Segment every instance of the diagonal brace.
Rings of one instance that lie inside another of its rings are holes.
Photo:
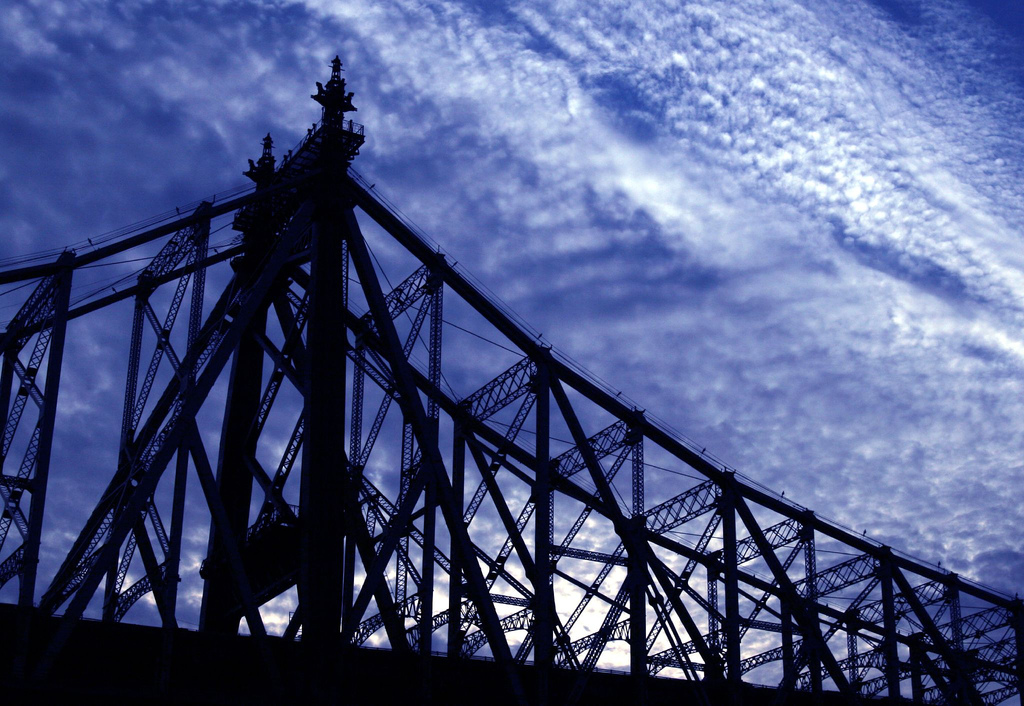
[[[790,603],[794,609],[792,613],[797,620],[806,639],[817,643],[822,661],[839,690],[855,705],[861,702],[821,635],[817,616],[812,614],[778,559],[743,497],[734,486],[734,483],[729,476],[726,482],[733,494],[734,506],[773,574],[778,584],[781,599]]]
[[[424,469],[436,487],[439,504],[462,560],[469,595],[476,604],[496,660],[502,665],[516,701],[526,704],[525,691],[513,667],[512,655],[489,595],[467,531],[457,506],[452,487],[445,471],[435,435],[430,433],[430,426],[421,400],[417,392],[411,367],[405,358],[378,279],[353,211],[349,209],[345,213],[348,229],[349,251],[367,301],[379,332],[400,393],[399,403],[405,417],[409,421],[423,454]]]

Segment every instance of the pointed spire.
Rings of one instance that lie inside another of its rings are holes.
[[[323,118],[325,124],[334,124],[338,121],[343,120],[344,112],[352,112],[357,110],[352,104],[353,92],[345,92],[346,84],[345,79],[341,77],[342,65],[341,59],[337,56],[331,61],[332,72],[331,77],[326,86],[317,81],[318,93],[310,96],[323,106]]]
[[[350,163],[364,141],[363,126],[345,118],[345,113],[356,110],[352,103],[353,93],[346,91],[346,82],[342,75],[343,69],[341,59],[337,56],[330,62],[331,75],[326,85],[317,82],[317,93],[310,96],[322,106],[321,122],[313,125],[307,136],[307,141],[313,140],[319,151],[319,158],[322,164],[334,169]]]
[[[275,166],[275,159],[272,153],[273,141],[269,132],[262,141],[263,149],[262,154],[259,159],[255,162],[251,159],[248,160],[249,164],[249,169],[242,173],[246,176],[253,180],[259,187],[268,184],[273,175]]]
[[[334,84],[342,80],[340,75],[342,68],[342,63],[339,56],[338,55],[331,61],[332,72],[332,76],[328,85]]]

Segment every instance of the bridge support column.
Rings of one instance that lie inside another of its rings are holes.
[[[4,429],[7,426],[10,408],[11,394],[13,385],[14,369],[16,358],[16,349],[12,348],[3,351],[2,372],[0,372],[0,423]]]
[[[643,537],[646,520],[644,513],[645,496],[644,479],[644,443],[642,434],[634,429],[630,429],[630,437],[633,442],[631,483],[632,497],[632,527],[635,548],[629,554],[630,589],[629,593],[630,607],[630,672],[633,679],[633,696],[635,704],[642,706],[647,704],[647,680],[646,589],[648,581],[646,553],[649,549]],[[638,557],[636,548],[641,548],[644,553]]]
[[[804,560],[806,595],[808,606],[813,608],[817,599],[817,581],[815,539],[813,526],[807,521],[802,530],[802,538],[804,545]],[[804,641],[804,648],[807,652],[807,660],[811,681],[811,686],[815,704],[823,703],[821,651],[817,640],[811,641],[807,635]],[[815,610],[813,617],[816,631],[818,629],[818,616]]]
[[[924,688],[922,670],[922,658],[928,658],[922,656],[915,644],[911,646],[910,656],[911,672],[911,681],[912,703],[917,704],[924,704]]]
[[[33,472],[30,483],[31,501],[28,520],[28,535],[25,541],[25,551],[19,590],[19,606],[30,609],[34,603],[35,590],[50,460],[60,378],[72,281],[72,271],[70,266],[74,256],[69,252],[64,252],[56,263],[63,267],[53,305],[53,319],[45,383],[43,408],[40,412],[38,445]]]
[[[722,519],[725,602],[725,619],[724,623],[725,641],[726,671],[731,703],[736,704],[741,703],[741,656],[739,624],[737,549],[735,499],[731,488],[724,488],[720,499],[719,512]]]
[[[450,558],[449,615],[447,639],[447,653],[449,658],[458,660],[464,636],[461,626],[461,615],[463,595],[461,561],[454,536],[451,537],[449,552]],[[452,487],[456,510],[461,520],[464,510],[465,467],[466,439],[460,422],[456,420],[453,435],[452,470]]]
[[[1021,600],[1016,599],[1013,606],[1012,625],[1014,633],[1016,652],[1016,657],[1014,665],[1016,672],[1017,687],[1019,693],[1024,693],[1024,605]]]
[[[436,485],[432,480],[428,480],[424,489],[424,522],[422,556],[422,572],[419,593],[419,652],[421,659],[421,703],[426,704],[433,703],[433,675],[431,665],[433,638],[434,551],[435,546],[436,526],[437,494]],[[436,425],[431,433],[436,439]]]
[[[788,602],[783,599],[780,603],[780,616],[782,640],[783,668],[783,682],[788,690],[797,678],[797,673],[794,656],[792,613]]]
[[[549,443],[550,401],[549,372],[547,366],[539,365],[535,382],[536,400],[536,481],[533,491],[536,510],[535,537],[536,552],[535,560],[536,582],[535,588],[534,655],[537,674],[537,704],[544,706],[549,703],[549,686],[552,652],[554,621],[554,605],[552,589],[551,560],[552,528],[552,504],[553,500],[550,475],[550,450]]]
[[[894,701],[900,698],[899,660],[898,653],[894,588],[890,562],[882,559],[879,564],[879,577],[881,586],[883,614],[883,651],[885,658],[885,673],[888,697]]]
[[[428,480],[424,490],[424,518],[421,583],[419,591],[419,650],[421,657],[423,703],[430,703],[434,689],[431,657],[433,644],[433,601],[435,564],[434,555],[436,536],[437,487],[435,482]],[[441,370],[443,307],[443,283],[438,275],[432,272],[428,278],[430,317],[428,377],[433,386],[440,390],[441,382]],[[437,446],[439,439],[439,405],[432,396],[427,403],[427,431],[432,445]]]
[[[321,193],[316,204],[312,229],[310,282],[307,325],[307,359],[305,369],[305,436],[300,492],[300,541],[301,565],[298,588],[303,617],[303,642],[310,695],[316,699],[334,699],[338,694],[338,679],[335,673],[342,615],[344,575],[345,479],[348,475],[348,459],[339,440],[344,438],[345,418],[347,332],[343,315],[347,307],[345,238],[352,236],[343,229],[342,206],[330,193]],[[325,178],[324,190],[332,182]]]
[[[633,703],[642,706],[648,703],[647,693],[646,590],[648,579],[647,568],[646,543],[642,541],[643,515],[638,515],[631,519],[635,535],[634,546],[629,554],[628,575],[627,579],[630,583],[629,594],[629,605],[630,609],[629,624],[630,672],[633,683],[632,687]]]
[[[218,489],[226,510],[231,533],[239,544],[243,543],[248,529],[253,481],[245,459],[255,454],[256,438],[250,438],[249,430],[261,402],[264,353],[254,335],[265,333],[267,316],[265,307],[261,306],[240,340],[232,360],[216,475]],[[238,601],[233,583],[227,572],[215,572],[205,583],[199,624],[200,630],[233,634],[238,632],[240,617],[235,610]],[[250,253],[234,264],[239,280],[247,281],[256,275],[261,255]],[[222,560],[225,555],[225,547],[211,526],[208,557]]]
[[[65,251],[56,262],[63,268],[59,274],[52,309],[52,318],[47,369],[42,407],[38,423],[38,445],[28,488],[31,497],[28,520],[28,533],[24,540],[20,572],[18,604],[23,610],[19,613],[13,673],[21,677],[26,670],[32,631],[31,610],[34,604],[36,581],[42,535],[42,526],[61,370],[72,281],[72,271],[70,267],[74,255]],[[0,382],[3,414],[7,415],[11,389],[13,365],[16,361],[16,352],[14,356],[5,356],[3,378]],[[29,375],[35,375],[30,369]]]

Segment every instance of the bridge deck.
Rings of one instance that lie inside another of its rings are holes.
[[[158,627],[84,620],[80,622],[50,676],[43,683],[17,678],[7,672],[0,674],[6,693],[14,697],[83,702],[129,699],[131,703],[281,703],[261,665],[259,652],[252,637],[222,635],[179,629],[173,632],[169,680],[160,685],[166,634]],[[379,702],[385,693],[391,702],[424,703],[420,693],[423,665],[417,657],[401,656],[389,650],[355,648],[337,656],[339,701],[346,703]],[[514,703],[501,685],[503,678],[496,663],[480,659],[453,661],[437,655],[431,661],[433,702],[454,705],[487,703],[494,706]],[[24,612],[13,606],[0,604],[0,636],[0,650],[9,651],[16,641],[20,621],[28,620],[33,628],[33,652],[37,652],[56,628],[57,618]],[[303,699],[304,675],[301,643],[271,637],[271,648],[284,671],[282,677],[284,700]],[[590,676],[581,704],[629,704],[632,692],[628,674],[597,671]],[[675,679],[649,678],[648,689],[652,704],[679,704],[698,703],[692,684]],[[552,675],[552,703],[559,703],[571,689],[577,673],[556,669]],[[743,703],[772,703],[774,689],[744,684]],[[788,702],[797,706],[812,703],[810,694],[794,693]],[[533,666],[521,667],[524,684],[529,692],[532,685]],[[837,693],[825,692],[824,705],[843,702]],[[13,654],[0,654],[0,662],[7,670],[14,663]],[[725,695],[708,688],[713,704]],[[885,699],[869,703],[886,704]]]

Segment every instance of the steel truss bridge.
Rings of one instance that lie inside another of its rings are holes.
[[[835,703],[998,704],[1017,696],[1024,673],[1022,603],[828,522],[735,473],[613,393],[545,343],[412,226],[349,167],[363,142],[363,128],[344,117],[354,109],[336,58],[331,78],[314,96],[323,114],[296,149],[277,162],[269,137],[247,173],[256,187],[43,262],[0,271],[0,284],[25,283],[26,299],[2,335],[0,528],[0,679],[9,693],[116,693],[120,683],[153,700],[229,693],[242,680],[268,699],[345,700],[361,688],[467,703],[597,703],[612,693],[636,704],[671,698],[696,703]],[[102,491],[72,531],[50,532],[44,511],[49,478],[75,474],[50,463],[61,434],[58,400],[69,333],[117,320],[107,337],[124,336],[128,370],[119,433]],[[89,268],[144,253],[144,268],[119,288],[100,287],[77,296]],[[653,465],[681,472],[670,496],[647,497],[644,475]],[[391,283],[373,247],[406,263],[408,276]],[[187,553],[189,536],[206,536],[210,541],[202,563]],[[210,234],[229,223],[238,236],[215,248]],[[196,630],[182,627],[183,611],[201,600]]]

